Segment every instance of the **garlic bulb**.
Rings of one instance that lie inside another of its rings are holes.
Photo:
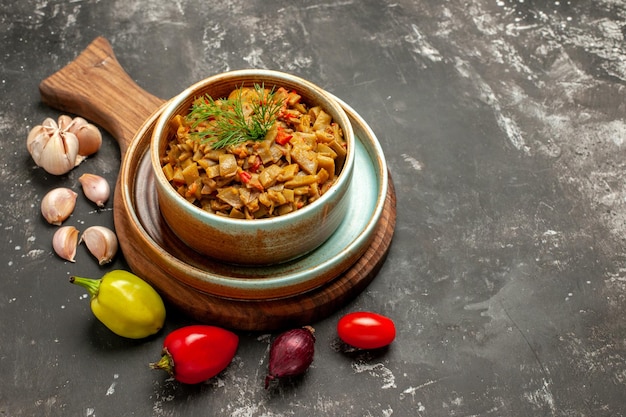
[[[57,230],[53,236],[52,245],[56,254],[60,257],[71,262],[75,262],[76,249],[78,244],[78,239],[79,231],[73,226],[62,226]]]
[[[49,118],[44,121],[42,125],[35,126],[29,133],[27,140],[27,148],[36,164],[41,167],[49,173],[55,175],[61,175],[70,171],[75,165],[76,158],[78,154],[79,143],[77,137],[72,133],[61,131],[54,120]]]
[[[115,233],[110,229],[103,226],[91,226],[84,231],[82,235],[79,243],[84,242],[92,255],[98,259],[99,264],[103,265],[111,261],[116,254],[118,249],[118,241]]]
[[[48,223],[55,225],[61,225],[72,213],[75,207],[77,198],[77,193],[70,189],[63,187],[59,187],[48,192],[43,198],[41,202],[41,213]]]
[[[100,208],[104,207],[110,195],[110,187],[107,181],[103,177],[93,174],[86,173],[80,176],[78,181],[81,183],[83,191],[86,197]]]
[[[56,175],[65,174],[78,165],[88,156],[96,152],[101,146],[102,138],[98,128],[79,117],[73,119],[65,114],[58,117],[58,123],[50,118],[46,118],[43,123],[32,128],[27,138],[27,148],[36,164],[51,174]]]

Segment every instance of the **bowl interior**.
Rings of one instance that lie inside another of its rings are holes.
[[[344,193],[350,183],[355,154],[354,150],[355,142],[353,129],[349,118],[340,104],[329,94],[311,82],[289,74],[270,70],[238,70],[215,75],[192,85],[170,101],[163,111],[154,128],[151,145],[151,159],[159,186],[168,185],[160,190],[167,193],[170,197],[181,204],[184,209],[207,221],[227,227],[235,225],[256,223],[254,227],[260,227],[264,223],[271,223],[275,225],[292,223],[295,217],[303,216],[332,197],[339,190]],[[231,91],[242,86],[250,87],[255,84],[263,85],[267,88],[280,87],[297,91],[309,107],[318,106],[325,110],[342,129],[347,145],[347,154],[335,184],[315,202],[303,208],[281,216],[263,219],[245,220],[219,216],[201,209],[187,201],[170,186],[161,169],[160,160],[166,150],[169,137],[174,134],[169,127],[169,121],[178,114],[187,114],[193,101],[198,97],[209,94],[213,99],[226,97]]]

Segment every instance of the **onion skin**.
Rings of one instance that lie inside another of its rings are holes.
[[[280,334],[274,341],[270,347],[269,360],[269,372],[265,379],[265,389],[268,389],[270,382],[275,379],[303,374],[308,369],[312,362],[314,357],[314,345],[315,341],[314,330],[311,326],[307,326],[297,329],[293,329]]]

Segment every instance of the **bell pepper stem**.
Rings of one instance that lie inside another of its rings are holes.
[[[95,298],[98,294],[101,282],[101,279],[92,279],[79,277],[75,276],[71,276],[69,279],[70,283],[76,284],[81,286],[88,290],[89,294],[90,294],[91,298]]]
[[[162,356],[158,362],[154,362],[149,364],[151,369],[159,370],[163,370],[167,372],[172,377],[174,373],[174,366],[173,359],[170,353],[164,348]]]

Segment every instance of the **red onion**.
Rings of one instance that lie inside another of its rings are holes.
[[[269,372],[265,380],[265,390],[269,387],[270,382],[275,379],[284,377],[300,375],[305,372],[313,361],[315,337],[313,328],[308,325],[302,328],[289,330],[281,334],[275,339],[270,348],[269,359]]]

